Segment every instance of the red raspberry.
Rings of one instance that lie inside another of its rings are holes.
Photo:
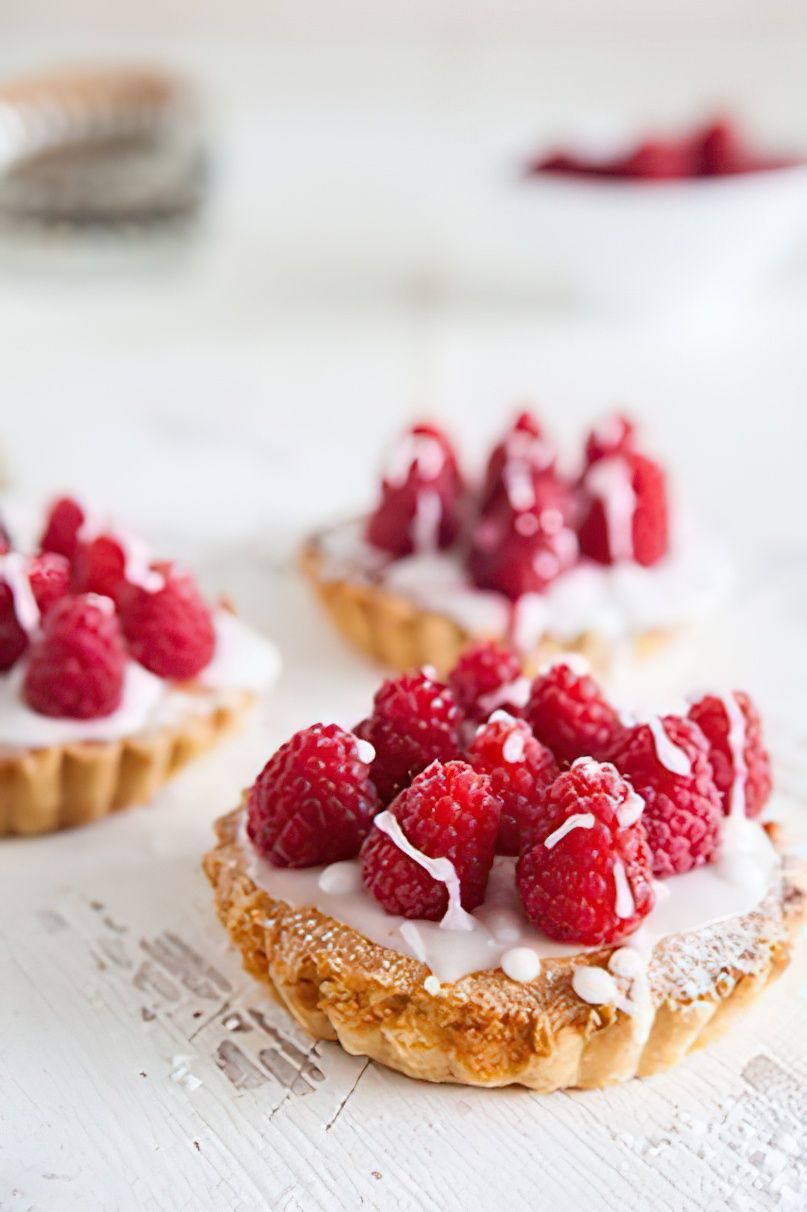
[[[366,763],[360,759],[357,738],[336,725],[316,724],[298,732],[277,750],[253,784],[248,797],[247,833],[260,854],[278,867],[309,867],[356,857],[374,815],[381,806]]]
[[[11,549],[11,541],[7,528],[0,521],[0,555],[8,553]]]
[[[11,555],[10,559],[17,561],[16,575],[12,577],[7,562],[4,573],[0,568],[0,671],[6,671],[13,666],[29,645],[28,633],[17,616],[18,604],[15,599],[15,583],[27,581],[39,614],[44,617],[56,601],[69,591],[70,570],[69,563],[65,558],[54,553],[44,554],[26,559],[18,555]],[[32,624],[37,622],[35,609]]]
[[[515,716],[519,714],[524,702],[512,702],[521,697],[522,670],[520,661],[514,652],[492,641],[481,641],[467,648],[449,675],[448,685],[457,703],[467,719],[478,721],[486,720],[493,710],[502,707]]]
[[[134,585],[125,585],[121,591],[120,612],[124,631],[131,655],[148,669],[160,677],[181,680],[194,678],[211,661],[215,646],[215,633],[211,614],[190,574],[179,570],[167,563],[157,563],[152,568],[165,579],[162,588],[154,590]]]
[[[69,561],[65,557],[53,552],[45,552],[31,558],[28,568],[28,579],[40,613],[44,617],[55,603],[69,593],[71,573]]]
[[[489,721],[479,729],[468,751],[468,761],[474,769],[490,778],[491,788],[501,805],[501,817],[496,852],[506,855],[518,855],[534,836],[544,813],[543,801],[545,793],[559,773],[559,768],[551,752],[536,739],[525,721],[513,718],[503,711],[496,711]]]
[[[600,761],[608,759],[624,734],[625,729],[615,709],[608,703],[596,681],[585,672],[576,672],[572,664],[560,659],[551,665],[534,680],[524,715],[537,738],[551,750],[560,762],[567,762],[586,755]]]
[[[611,765],[582,760],[557,778],[545,796],[545,818],[536,841],[518,858],[516,880],[527,918],[553,939],[593,946],[616,943],[633,932],[652,909],[655,899],[651,879],[651,857],[643,829],[635,814],[635,795]],[[564,834],[556,832],[568,824]]]
[[[719,119],[714,121],[696,135],[697,174],[701,176],[722,176],[745,171],[751,160],[748,150],[737,128],[728,119]]]
[[[107,716],[116,710],[122,702],[126,654],[119,622],[111,602],[95,595],[67,595],[56,602],[45,618],[41,637],[33,643],[24,685],[25,699],[34,710],[48,716],[91,719]]]
[[[92,592],[107,596],[117,601],[125,581],[126,557],[122,546],[112,535],[101,534],[85,544],[79,543],[73,562],[73,584],[75,592]]]
[[[661,738],[665,753],[657,745],[653,729],[659,730],[658,725],[638,724],[629,731],[613,757],[614,763],[646,803],[642,819],[653,856],[653,872],[658,878],[682,873],[713,860],[719,844],[722,815],[721,799],[713,778],[707,740],[696,724],[689,720],[667,714],[660,722],[666,741]],[[679,773],[670,768],[679,763]]]
[[[584,453],[586,468],[599,460],[632,449],[635,437],[635,425],[632,420],[621,413],[615,412],[598,423],[590,432],[586,440]]]
[[[736,782],[738,802],[736,809],[749,817],[756,817],[768,801],[772,786],[770,758],[763,741],[760,717],[750,697],[743,692],[736,691],[729,696],[706,695],[690,707],[688,715],[705,735],[709,748],[709,759],[715,783],[721,796],[724,814],[730,813],[733,802],[733,789]],[[741,749],[742,754],[739,777],[734,751]]]
[[[688,137],[668,139],[649,139],[641,143],[620,165],[620,175],[651,180],[677,180],[692,177],[697,169],[697,156],[693,141]]]
[[[459,527],[458,513],[462,484],[455,454],[447,438],[436,428],[426,425],[416,425],[404,435],[395,451],[382,482],[381,502],[368,520],[366,536],[368,542],[397,558],[416,552],[448,547],[456,540]]]
[[[458,756],[461,749],[461,713],[450,690],[424,670],[384,681],[375,696],[372,715],[357,727],[356,734],[371,743],[376,752],[371,764],[372,777],[383,803],[387,804],[423,770],[434,760],[447,761]]]
[[[481,518],[474,529],[468,566],[472,579],[479,587],[497,590],[513,600],[528,592],[543,592],[558,575],[575,563],[578,553],[577,539],[568,524],[573,508],[570,490],[552,475],[535,480],[523,469],[512,463],[504,472],[507,490]]]
[[[493,449],[488,461],[481,501],[482,511],[489,509],[495,499],[505,491],[504,476],[505,468],[515,463],[522,466],[527,472],[542,475],[553,470],[557,456],[554,444],[548,439],[536,417],[525,410],[516,419],[500,441]]]
[[[67,496],[56,500],[51,506],[47,516],[45,530],[40,541],[40,550],[45,551],[52,551],[64,556],[70,561],[75,556],[78,544],[78,533],[85,520],[84,512],[75,500]]]
[[[410,845],[431,859],[447,858],[454,866],[459,883],[462,908],[472,910],[483,902],[494,855],[499,822],[500,807],[487,778],[459,760],[443,765],[436,761],[424,771],[394,800],[389,809]],[[362,872],[365,885],[388,912],[410,918],[440,920],[450,904],[446,884],[436,879],[376,826],[370,832],[361,850]]]
[[[583,485],[590,499],[579,530],[581,552],[600,563],[609,564],[628,558],[646,567],[655,564],[667,553],[669,546],[669,527],[666,479],[664,471],[657,463],[634,451],[626,450],[620,454],[597,461],[584,476]]]

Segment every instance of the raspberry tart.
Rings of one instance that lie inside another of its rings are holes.
[[[272,756],[238,808],[217,822],[217,845],[203,859],[220,918],[248,969],[313,1037],[333,1040],[415,1078],[483,1086],[522,1085],[546,1092],[567,1087],[597,1087],[662,1071],[713,1039],[787,966],[807,905],[797,866],[782,854],[775,826],[758,821],[772,787],[757,709],[745,693],[709,694],[679,713],[630,718],[618,712],[574,656],[547,667],[524,692],[512,667],[505,654],[488,645],[469,656],[444,684],[431,669],[390,679],[377,693],[370,715],[351,731],[318,723],[297,733]]]
[[[73,498],[60,498],[33,527],[30,518],[0,529],[0,834],[39,834],[92,821],[120,808],[148,801],[167,779],[239,721],[259,694],[271,685],[280,667],[276,649],[224,607],[208,606],[190,574],[174,563],[153,560],[143,542],[124,529],[98,520]]]
[[[660,639],[711,609],[724,593],[728,576],[725,557],[704,534],[686,525],[670,497],[665,469],[641,449],[634,424],[621,414],[607,418],[586,437],[581,467],[570,474],[561,470],[555,447],[536,417],[524,411],[490,452],[484,475],[473,486],[463,477],[451,441],[433,425],[415,424],[394,447],[383,477],[379,502],[372,514],[316,533],[302,548],[302,567],[341,634],[362,651],[399,670],[427,664],[446,674],[469,642],[481,638],[507,641],[527,668],[534,669],[553,652],[577,650],[597,666],[605,666],[617,648],[651,649]]]

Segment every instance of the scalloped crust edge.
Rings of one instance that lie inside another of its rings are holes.
[[[424,665],[433,665],[441,677],[447,674],[470,643],[482,637],[473,634],[445,615],[424,610],[409,599],[393,594],[372,583],[326,577],[321,569],[323,563],[317,535],[304,542],[299,554],[299,566],[325,610],[345,640],[353,647],[385,666],[401,672]],[[560,652],[577,652],[584,656],[595,670],[607,670],[613,657],[612,648],[603,636],[588,631],[569,642],[563,642],[546,635],[533,651],[523,656],[525,671],[532,674],[546,661]],[[671,631],[655,630],[639,634],[630,641],[635,655],[642,658],[654,652],[670,639]]]
[[[241,954],[245,969],[264,984],[273,998],[315,1039],[337,1040],[348,1053],[366,1056],[415,1079],[489,1087],[517,1084],[545,1093],[566,1088],[596,1088],[660,1072],[724,1034],[734,1021],[789,964],[794,940],[807,915],[805,888],[789,873],[783,898],[784,933],[765,948],[765,961],[755,972],[724,971],[710,996],[654,1003],[643,1018],[583,1003],[570,992],[570,972],[581,962],[605,964],[610,950],[552,963],[561,980],[552,986],[515,985],[500,969],[471,975],[433,995],[423,985],[429,971],[423,964],[370,942],[353,929],[310,908],[295,909],[256,886],[245,870],[245,856],[238,837],[240,808],[216,822],[218,844],[204,857],[203,867],[212,886],[218,916]]]
[[[149,802],[158,790],[186,764],[216,744],[218,740],[240,724],[255,700],[251,693],[241,692],[230,702],[214,705],[209,712],[191,715],[179,723],[111,742],[82,742],[21,751],[0,757],[0,836],[44,834],[89,823],[124,808]]]

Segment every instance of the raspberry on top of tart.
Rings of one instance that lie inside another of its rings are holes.
[[[517,1080],[544,1090],[566,1084],[595,1084],[665,1067],[694,1044],[693,1013],[707,1020],[744,980],[759,988],[786,964],[798,898],[767,829],[756,819],[771,791],[770,765],[756,708],[746,693],[709,694],[693,701],[687,714],[662,713],[633,718],[619,712],[576,655],[559,657],[527,682],[512,654],[490,642],[468,651],[443,683],[431,668],[389,679],[378,690],[370,714],[351,730],[325,723],[300,730],[271,757],[238,810],[218,823],[220,843],[204,860],[222,919],[243,950],[249,970],[269,981],[304,1026],[418,1076],[496,1084]],[[551,1068],[559,1022],[584,1033],[581,1007],[596,1007],[595,1030],[627,1015],[626,1056],[595,1072]],[[534,1017],[528,1048],[516,1070],[496,1067],[525,1049],[517,1025],[526,1012]],[[437,1019],[444,1056],[423,1069]],[[683,1014],[669,1048],[671,1006]]]
[[[575,469],[566,470],[545,427],[532,412],[520,413],[492,449],[478,481],[460,471],[459,458],[449,438],[434,425],[417,424],[404,433],[391,451],[375,509],[367,517],[322,531],[305,545],[303,563],[342,632],[366,651],[402,668],[430,662],[445,674],[470,639],[504,639],[526,660],[543,656],[547,647],[577,648],[605,659],[615,643],[648,639],[691,620],[713,604],[722,593],[727,575],[725,562],[708,537],[686,525],[670,496],[665,468],[645,450],[635,424],[620,412],[606,418],[587,435]]]
[[[279,668],[276,648],[223,607],[208,605],[190,573],[173,562],[154,559],[144,541],[121,526],[100,521],[73,497],[54,500],[37,526],[3,524],[4,553],[0,554],[0,834],[43,832],[94,817],[149,796],[169,774],[241,715],[253,697],[270,686]]]

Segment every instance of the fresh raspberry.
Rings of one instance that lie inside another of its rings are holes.
[[[747,147],[739,132],[732,122],[726,119],[716,119],[696,135],[696,155],[698,176],[717,176],[732,175],[746,170],[751,158]]]
[[[40,541],[40,550],[45,551],[52,551],[64,556],[70,561],[75,556],[78,544],[78,533],[85,520],[84,511],[73,498],[64,497],[56,500],[51,506],[47,516],[45,530]]]
[[[459,883],[462,908],[471,911],[483,902],[494,855],[499,822],[500,807],[487,778],[460,761],[451,761],[444,765],[436,761],[424,771],[394,800],[389,809],[410,845],[431,859],[446,858],[453,864]],[[361,850],[362,872],[365,885],[388,912],[410,918],[438,920],[444,916],[449,904],[447,885],[436,879],[377,826],[370,832]]]
[[[522,684],[526,685],[522,672],[520,660],[514,652],[492,641],[481,641],[466,649],[449,675],[448,685],[465,717],[476,722],[487,719],[491,712],[501,707],[516,716],[525,703],[522,694]]]
[[[667,739],[658,747],[651,725],[639,724],[630,729],[613,757],[614,763],[646,803],[642,819],[653,856],[653,872],[658,878],[681,873],[714,860],[719,843],[722,815],[722,802],[711,771],[708,743],[698,726],[690,720],[667,714],[660,723]]]
[[[25,699],[34,710],[48,716],[91,719],[107,716],[116,710],[122,702],[126,654],[118,618],[109,599],[90,594],[64,597],[55,603],[44,620],[42,634],[33,644],[24,684]]]
[[[249,792],[247,811],[247,833],[260,854],[278,867],[309,867],[356,857],[375,813],[381,806],[366,763],[360,759],[357,738],[336,725],[316,724],[298,732],[277,750],[261,772]]]
[[[536,840],[519,858],[515,877],[527,918],[554,940],[594,946],[615,943],[632,933],[653,908],[655,898],[651,880],[651,853],[636,814],[636,798],[626,782],[611,765],[582,760],[558,777],[545,795],[545,817]],[[567,824],[566,833],[557,834]]]
[[[393,454],[382,482],[381,501],[367,522],[366,541],[397,558],[417,552],[449,547],[455,540],[459,529],[459,511],[462,483],[455,454],[447,438],[432,425],[416,425],[404,435]]]
[[[500,494],[505,491],[504,472],[506,467],[518,464],[527,471],[536,475],[542,475],[553,470],[557,456],[554,444],[548,439],[536,417],[525,410],[516,419],[497,445],[493,448],[488,461],[481,501],[481,510],[486,511]]]
[[[739,690],[724,698],[708,694],[691,706],[688,715],[705,735],[709,748],[709,759],[715,783],[720,794],[725,815],[731,812],[735,782],[741,807],[735,808],[751,818],[757,816],[768,801],[772,786],[770,758],[763,741],[761,721],[757,709],[748,695]],[[741,747],[742,751],[739,776],[734,751]]]
[[[8,559],[18,561],[16,576],[22,581],[28,581],[39,615],[45,616],[55,602],[69,591],[70,567],[67,559],[54,553],[44,553],[38,556],[27,558],[11,554]],[[18,604],[15,598],[15,581],[6,562],[5,571],[0,567],[0,671],[5,672],[13,666],[29,646],[28,632],[17,615]],[[32,623],[37,622],[35,609]]]
[[[506,490],[474,527],[468,565],[472,579],[477,586],[496,590],[513,600],[528,592],[543,592],[559,574],[574,564],[578,554],[577,539],[568,522],[573,511],[572,497],[568,488],[552,475],[545,475],[536,480],[521,467],[511,464],[504,472]]]
[[[468,761],[474,769],[490,778],[491,788],[501,805],[501,816],[496,852],[506,855],[518,855],[536,834],[544,813],[543,801],[544,795],[559,773],[559,768],[552,753],[535,738],[525,721],[513,718],[504,711],[496,711],[488,722],[479,729],[468,751]]]
[[[162,588],[153,590],[137,585],[125,585],[121,593],[120,609],[124,632],[132,656],[148,669],[160,677],[181,680],[193,678],[211,661],[215,646],[215,633],[211,613],[190,574],[167,563],[157,563],[152,567],[164,580]]]
[[[586,755],[600,761],[608,759],[626,731],[617,712],[606,700],[598,684],[589,674],[575,670],[573,657],[568,662],[562,659],[553,663],[534,680],[524,715],[537,738],[553,752],[559,761],[567,762]]]
[[[584,453],[586,468],[601,459],[622,453],[633,448],[636,429],[634,422],[623,414],[616,412],[602,420],[591,430],[586,439]]]
[[[664,471],[657,463],[634,451],[625,450],[620,454],[597,461],[584,476],[583,487],[589,495],[589,503],[579,530],[580,551],[600,563],[610,564],[622,559],[629,559],[647,567],[657,563],[669,550],[669,526],[666,478]]]
[[[73,586],[75,592],[92,592],[109,597],[117,601],[125,582],[126,556],[121,544],[111,535],[100,534],[87,543],[78,543],[73,563]]]
[[[462,716],[451,691],[425,671],[418,671],[384,681],[375,696],[372,715],[357,727],[356,734],[371,743],[375,750],[375,756],[371,764],[372,777],[383,803],[387,804],[423,770],[434,760],[446,761],[459,756],[461,749],[461,732]]]

